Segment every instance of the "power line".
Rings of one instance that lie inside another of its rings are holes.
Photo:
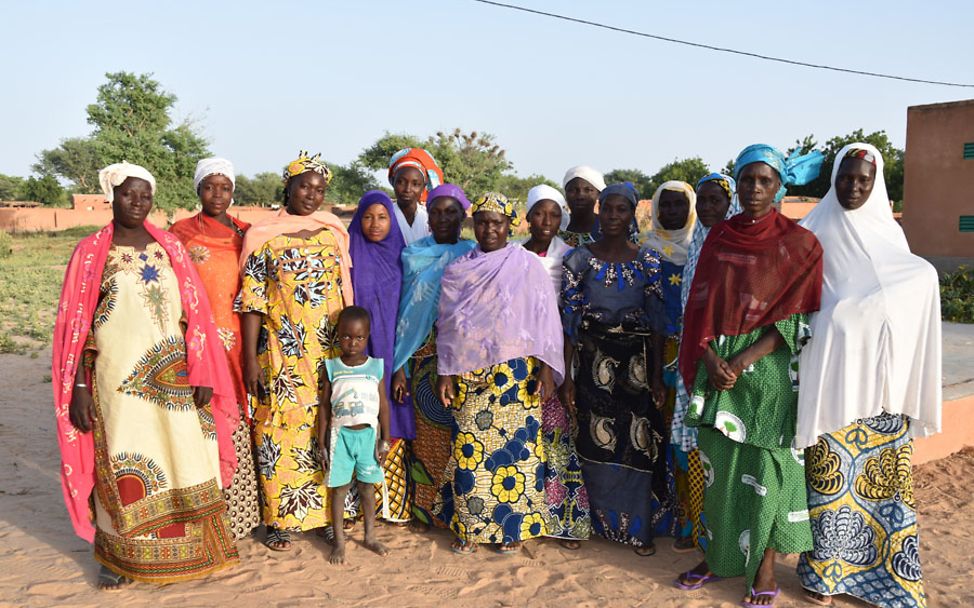
[[[722,47],[672,38],[563,15],[490,0],[471,0],[482,4],[524,12],[594,27],[651,39],[698,48],[743,56],[791,65],[871,77],[925,84],[967,88],[974,88],[973,84],[929,80],[832,66],[805,62]]]

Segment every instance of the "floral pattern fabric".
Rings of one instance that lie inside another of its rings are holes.
[[[447,523],[458,539],[470,543],[514,543],[546,535],[549,527],[549,515],[545,503],[545,456],[542,435],[542,405],[536,391],[541,364],[536,358],[531,358],[515,359],[458,376],[453,411],[457,426],[454,433],[446,483],[442,487],[434,511],[439,519]]]
[[[592,527],[588,494],[584,484],[581,462],[576,450],[572,426],[566,409],[556,395],[542,404],[542,439],[546,457],[545,476],[545,501],[550,515],[548,536],[570,540],[588,540]]]
[[[824,595],[847,594],[873,605],[895,608],[924,608],[927,604],[920,565],[917,517],[911,463],[913,444],[910,434],[910,419],[899,415],[884,414],[855,422],[844,428],[821,437],[818,443],[805,451],[810,511],[814,549],[801,556],[797,570],[804,588]]]
[[[339,355],[333,332],[337,317],[343,306],[339,247],[334,235],[326,228],[307,238],[284,235],[274,237],[249,256],[244,267],[239,309],[243,312],[256,312],[262,315],[261,333],[258,343],[258,360],[262,369],[264,389],[254,401],[254,433],[259,477],[263,499],[262,511],[265,525],[283,529],[308,530],[326,525],[330,520],[327,504],[327,492],[318,453],[318,374],[323,360]]]

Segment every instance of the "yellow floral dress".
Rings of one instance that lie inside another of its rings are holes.
[[[535,357],[512,360],[458,376],[457,391],[453,412],[457,423],[445,482],[434,509],[434,514],[448,525],[459,540],[471,543],[514,543],[545,535],[551,523],[544,495],[545,455],[542,440],[542,406],[540,398],[535,392],[541,365]]]
[[[326,228],[308,238],[283,235],[272,238],[251,255],[245,264],[239,305],[242,312],[256,312],[264,315],[257,350],[263,375],[262,390],[255,403],[253,420],[258,470],[263,499],[262,513],[265,524],[279,529],[308,530],[324,526],[330,521],[317,437],[319,368],[323,360],[338,355],[334,332],[337,316],[343,306],[339,248],[335,236]]]

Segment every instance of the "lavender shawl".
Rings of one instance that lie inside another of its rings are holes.
[[[437,327],[438,374],[457,375],[514,359],[535,356],[552,369],[556,385],[560,385],[564,377],[563,330],[560,321],[557,298],[550,287],[551,279],[532,253],[515,243],[509,243],[506,247],[489,253],[483,252],[479,247],[460,257],[446,268],[442,278]]]

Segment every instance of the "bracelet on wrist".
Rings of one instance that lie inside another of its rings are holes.
[[[87,388],[88,385],[84,383],[76,383],[74,386],[78,388]]]

